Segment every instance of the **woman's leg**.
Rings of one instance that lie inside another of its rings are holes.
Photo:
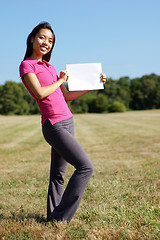
[[[50,174],[50,178],[48,190],[47,205],[47,218],[49,221],[52,217],[53,211],[55,208],[60,202],[62,197],[64,186],[64,178],[68,163],[54,150],[56,149],[51,148],[51,157]]]
[[[53,125],[48,121],[47,121],[43,129],[43,133],[46,140],[56,151],[59,155],[76,168],[75,172],[70,179],[61,200],[58,206],[55,207],[53,212],[52,217],[57,220],[65,220],[70,221],[74,215],[79,205],[84,192],[88,182],[93,172],[93,165],[92,163],[81,146],[74,137],[73,134],[74,129],[72,120],[69,119]]]

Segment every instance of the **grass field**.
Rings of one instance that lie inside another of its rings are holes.
[[[41,131],[40,116],[0,116],[0,239],[13,240],[43,239],[47,240],[51,239],[55,240],[74,239],[100,239],[118,239],[160,239],[160,231],[159,227],[160,223],[160,153],[160,110],[107,114],[96,114],[74,115],[76,137],[84,148],[92,160],[95,168],[94,173],[88,185],[79,208],[76,214],[70,224],[62,223],[46,223],[46,200],[49,176],[50,156],[50,148],[43,138]],[[67,170],[65,186],[74,169],[70,165]]]

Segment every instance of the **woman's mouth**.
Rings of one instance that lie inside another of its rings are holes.
[[[41,51],[47,51],[48,49],[44,46],[40,46]]]

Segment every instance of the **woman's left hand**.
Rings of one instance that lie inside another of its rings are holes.
[[[101,80],[103,83],[104,85],[106,81],[106,74],[102,72],[101,72],[100,76]]]

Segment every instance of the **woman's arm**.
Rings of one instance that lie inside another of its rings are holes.
[[[71,92],[67,90],[64,84],[63,85],[62,83],[61,88],[62,91],[66,101],[71,101],[80,97],[84,95],[89,92],[90,92],[90,90],[80,91],[73,91]],[[101,76],[101,80],[103,83],[104,84],[106,80],[106,76],[102,71]]]
[[[60,73],[60,77],[57,81],[50,85],[42,87],[39,82],[39,81],[34,73],[28,73],[23,76],[25,82],[29,88],[35,96],[36,98],[41,99],[42,99],[50,95],[51,94],[68,79],[68,76],[65,71],[63,71]]]
[[[80,97],[84,95],[89,92],[90,92],[90,90],[80,91],[73,91],[71,92],[67,90],[64,84],[62,84],[61,87],[61,89],[66,101],[71,101]]]

